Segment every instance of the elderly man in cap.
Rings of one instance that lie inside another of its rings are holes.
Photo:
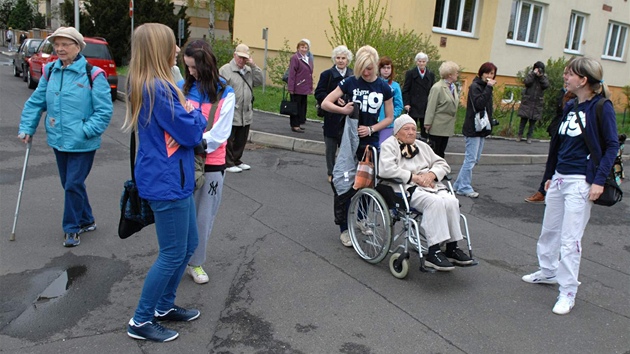
[[[96,150],[100,148],[102,135],[108,127],[113,111],[110,88],[104,71],[97,67],[92,67],[80,53],[86,45],[81,34],[74,27],[60,27],[49,38],[57,54],[59,59],[45,66],[37,88],[24,105],[18,132],[18,136],[25,144],[31,140],[39,124],[42,112],[46,110],[45,119],[45,126],[48,145],[53,148],[62,186],[65,192],[62,226],[64,233],[64,246],[69,247],[79,246],[80,241],[79,234],[97,229],[86,190],[85,181],[92,167]]]
[[[226,171],[231,172],[240,172],[244,170],[249,170],[251,167],[241,161],[253,116],[253,108],[254,96],[253,87],[261,85],[263,81],[262,70],[254,62],[250,54],[248,45],[243,44],[239,44],[236,48],[231,61],[221,67],[219,71],[220,75],[226,79],[229,86],[234,89],[236,100],[231,134],[228,140],[226,148]]]
[[[450,167],[443,158],[435,154],[429,145],[416,139],[417,131],[416,121],[407,114],[403,114],[394,121],[394,134],[385,140],[381,145],[381,151],[379,157],[379,178],[392,179],[402,182],[408,193],[408,199],[411,207],[423,213],[421,226],[425,233],[429,247],[425,262],[426,266],[442,271],[449,271],[454,269],[453,263],[459,265],[467,265],[474,263],[472,259],[458,247],[457,242],[463,238],[460,227],[460,219],[459,202],[455,196],[450,193],[445,185],[440,182],[450,171]],[[441,242],[446,242],[446,249],[443,254],[440,247]],[[381,183],[393,185],[389,180]]]

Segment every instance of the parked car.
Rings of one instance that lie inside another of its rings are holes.
[[[43,40],[41,39],[27,38],[23,43],[18,49],[15,55],[13,60],[13,64],[14,76],[17,77],[23,76],[24,81],[27,81],[27,76],[26,71],[28,70],[29,64],[28,60],[36,51],[38,47]]]
[[[116,70],[116,66],[107,42],[104,38],[94,37],[84,37],[86,47],[80,52],[91,65],[99,67],[105,71],[111,90],[112,100],[116,99],[117,94],[118,78]],[[27,79],[28,87],[32,89],[36,88],[42,73],[42,69],[46,64],[58,59],[54,50],[52,42],[46,39],[39,46],[36,51],[29,60],[29,69],[27,72]]]

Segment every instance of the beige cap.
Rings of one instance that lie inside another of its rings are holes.
[[[240,43],[242,44],[237,45],[237,46],[234,53],[239,56],[245,58],[250,59],[249,48],[247,45]]]
[[[49,38],[50,42],[54,42],[57,37],[62,37],[71,39],[79,45],[81,50],[85,49],[86,44],[82,35],[73,27],[59,27]]]

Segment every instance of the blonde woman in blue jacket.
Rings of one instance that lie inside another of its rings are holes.
[[[64,246],[69,247],[79,246],[80,240],[79,234],[97,229],[88,197],[85,182],[92,166],[96,150],[100,148],[102,135],[108,127],[113,111],[110,90],[104,71],[96,66],[87,74],[87,60],[80,53],[86,45],[81,34],[74,27],[60,27],[49,38],[54,47],[59,59],[45,66],[37,88],[24,105],[19,128],[19,137],[27,144],[35,133],[43,111],[46,111],[45,124],[48,145],[53,149],[55,155],[62,186],[64,190],[64,213],[62,223],[64,234]]]
[[[174,34],[168,26],[155,23],[147,23],[137,28],[134,32],[127,87],[128,91],[127,112],[124,126],[126,130],[137,130],[139,144],[136,163],[134,171],[139,195],[148,201],[154,214],[158,246],[158,257],[146,276],[140,299],[133,318],[128,321],[127,332],[131,338],[161,342],[173,340],[180,335],[175,331],[161,326],[158,321],[176,321],[187,322],[199,318],[200,312],[195,309],[186,309],[175,305],[176,292],[189,260],[198,245],[195,204],[192,196],[195,184],[194,171],[194,147],[200,144],[207,120],[200,111],[194,108],[177,87],[170,72],[176,49]]]

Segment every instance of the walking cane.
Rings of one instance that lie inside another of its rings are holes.
[[[20,203],[23,190],[24,183],[27,167],[32,141],[28,141],[26,148],[26,152],[25,157],[22,174],[20,183],[18,196],[14,219],[10,241],[15,241],[15,231],[17,222]],[[26,134],[22,133],[18,136],[23,139]]]

